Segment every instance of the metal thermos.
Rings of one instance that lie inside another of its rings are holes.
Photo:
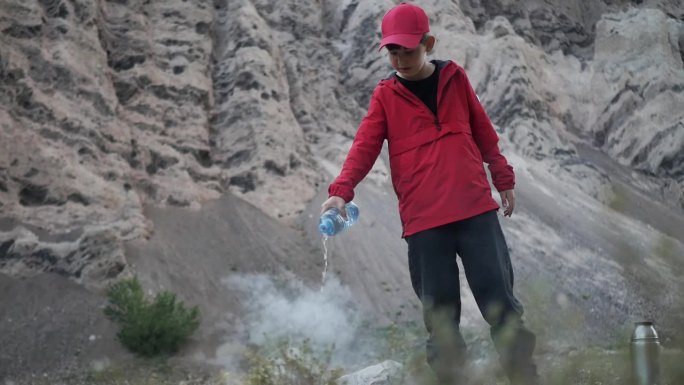
[[[630,347],[632,366],[632,377],[634,385],[660,385],[660,367],[659,362],[660,348],[660,344],[657,333],[652,322],[636,322],[634,330],[632,334]]]

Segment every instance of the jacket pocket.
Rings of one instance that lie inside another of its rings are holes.
[[[391,175],[395,191],[401,201],[402,196],[418,188],[421,180],[435,165],[441,159],[445,159],[449,156],[430,157],[426,158],[420,147],[438,140],[449,140],[461,144],[454,147],[453,151],[462,154],[459,156],[471,159],[478,154],[472,150],[476,147],[472,138],[468,121],[457,121],[442,126],[442,130],[438,130],[434,127],[427,128],[407,137],[388,141]],[[453,136],[453,138],[446,139],[447,136]],[[473,146],[467,145],[469,141]]]
[[[467,121],[458,121],[445,125],[439,130],[433,127],[427,128],[407,137],[387,141],[388,143],[389,153],[390,157],[398,155],[439,139],[447,135],[453,134],[466,133],[470,134],[470,128]]]
[[[483,165],[483,159],[479,149],[473,137],[471,132],[468,131],[464,137],[465,142],[466,141],[464,150],[468,152],[472,159]]]

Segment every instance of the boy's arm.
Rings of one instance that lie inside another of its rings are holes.
[[[386,118],[384,110],[377,96],[377,87],[370,100],[368,111],[361,123],[345,160],[340,174],[329,187],[328,192],[330,196],[338,196],[342,198],[347,202],[351,201],[354,196],[354,189],[359,182],[368,174],[375,162],[382,148],[383,142],[386,136]]]
[[[463,72],[464,82],[466,90],[466,94],[469,110],[471,131],[476,144],[481,154],[484,161],[488,165],[494,186],[500,192],[514,189],[515,179],[513,167],[508,164],[506,158],[502,155],[498,146],[498,136],[489,118],[476,95],[464,71]]]

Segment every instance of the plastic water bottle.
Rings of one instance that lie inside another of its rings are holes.
[[[347,217],[347,221],[343,218],[340,211],[336,208],[329,209],[321,215],[319,222],[319,230],[321,234],[328,236],[333,236],[338,234],[351,226],[358,221],[359,213],[359,208],[354,202],[348,202],[345,206]]]

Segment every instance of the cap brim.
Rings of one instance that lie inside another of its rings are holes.
[[[387,45],[392,44],[400,45],[400,46],[411,49],[415,48],[419,45],[421,40],[423,36],[422,34],[395,34],[386,37],[382,39],[379,49],[380,50]]]

